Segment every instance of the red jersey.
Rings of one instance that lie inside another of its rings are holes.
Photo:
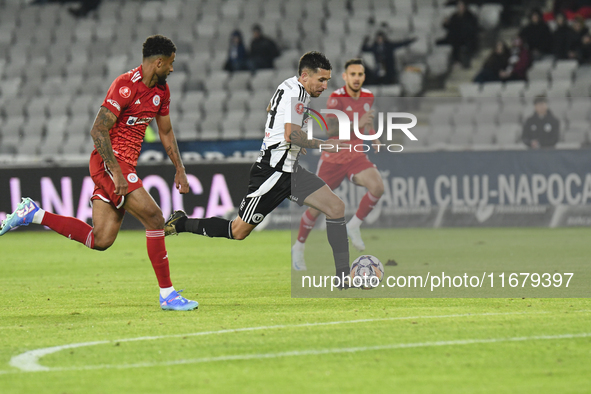
[[[374,101],[374,95],[367,89],[361,87],[360,97],[356,98],[351,97],[347,92],[345,85],[332,93],[329,97],[327,104],[327,109],[336,109],[346,113],[349,117],[352,125],[353,123],[353,114],[357,112],[359,120],[366,112],[370,111]],[[362,152],[344,150],[336,153],[329,153],[323,152],[322,157],[323,161],[331,163],[345,163],[360,155],[365,154]],[[360,139],[351,131],[351,145],[366,143]],[[339,138],[335,136],[330,138]]]
[[[170,92],[168,85],[159,85],[149,88],[142,82],[143,74],[141,65],[116,78],[111,85],[102,106],[108,109],[117,116],[117,121],[110,131],[110,138],[115,157],[135,167],[141,150],[141,146],[147,127],[156,115],[165,116],[169,114]]]

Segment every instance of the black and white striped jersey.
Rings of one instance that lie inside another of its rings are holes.
[[[307,131],[307,125],[305,113],[310,101],[310,97],[303,86],[298,80],[298,77],[294,76],[281,83],[278,87],[270,101],[265,130],[265,136],[261,148],[260,154],[256,161],[261,164],[265,164],[273,168],[277,171],[287,172],[291,173],[298,156],[301,148],[286,141],[284,134],[284,124],[289,123],[301,126],[302,130]]]

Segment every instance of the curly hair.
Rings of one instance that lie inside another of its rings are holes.
[[[304,69],[308,69],[315,73],[320,69],[328,70],[332,70],[331,64],[329,60],[323,53],[316,51],[311,51],[304,54],[300,59],[298,69],[298,74],[301,75]]]
[[[154,35],[147,38],[143,45],[143,58],[146,58],[157,55],[162,55],[168,57],[172,55],[172,53],[176,53],[176,47],[172,41],[168,38],[161,35]]]

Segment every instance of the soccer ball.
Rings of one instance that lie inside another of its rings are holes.
[[[383,278],[384,274],[384,268],[382,263],[375,256],[369,255],[363,255],[356,258],[352,264],[350,274],[353,286],[359,288],[366,290],[369,290],[377,287]]]

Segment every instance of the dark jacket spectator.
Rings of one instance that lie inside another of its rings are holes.
[[[531,12],[529,23],[520,30],[519,36],[524,40],[535,59],[539,58],[546,54],[550,54],[552,50],[552,34],[550,29],[543,19],[540,9],[536,9]]]
[[[230,39],[230,43],[228,53],[228,58],[224,67],[224,70],[229,71],[234,71],[249,70],[248,55],[244,45],[241,32],[238,30],[234,30],[231,35]]]
[[[453,49],[452,55],[454,60],[460,62],[465,68],[469,68],[472,57],[478,46],[478,19],[467,7],[465,2],[461,0],[457,2],[457,11],[444,21],[443,25],[447,32],[446,38],[437,42],[440,44],[450,44]]]
[[[513,45],[507,68],[500,73],[501,80],[505,81],[510,80],[520,80],[524,81],[527,80],[527,71],[531,65],[532,61],[532,58],[526,44],[519,38],[514,38]]]
[[[574,38],[572,43],[569,49],[569,58],[576,59],[583,63],[587,61],[590,55],[589,50],[589,29],[585,26],[585,21],[582,17],[578,16],[574,19],[573,24]]]
[[[398,80],[396,70],[394,52],[396,49],[411,44],[415,39],[413,38],[396,42],[388,40],[384,32],[380,31],[376,33],[376,36],[374,42],[370,44],[369,41],[369,37],[366,37],[362,47],[362,51],[367,52],[371,52],[374,54],[375,62],[375,69],[368,69],[366,81],[369,84],[395,84]]]
[[[497,81],[501,81],[501,72],[507,68],[511,52],[506,44],[502,41],[498,41],[495,46],[495,48],[485,61],[482,68],[474,79],[474,82],[479,83],[483,83]]]
[[[557,27],[553,34],[552,40],[553,50],[553,55],[558,59],[566,59],[571,58],[571,55],[573,46],[577,40],[577,35],[574,30],[569,25],[564,14],[558,13],[555,18]]]
[[[250,46],[250,58],[254,69],[267,69],[274,68],[274,59],[280,55],[280,52],[275,42],[263,34],[260,25],[253,25],[252,32],[253,37]]]
[[[558,141],[560,129],[560,122],[552,113],[548,108],[546,97],[536,97],[534,102],[535,110],[534,114],[526,120],[523,126],[522,137],[524,144],[533,149],[546,148],[554,147]]]

